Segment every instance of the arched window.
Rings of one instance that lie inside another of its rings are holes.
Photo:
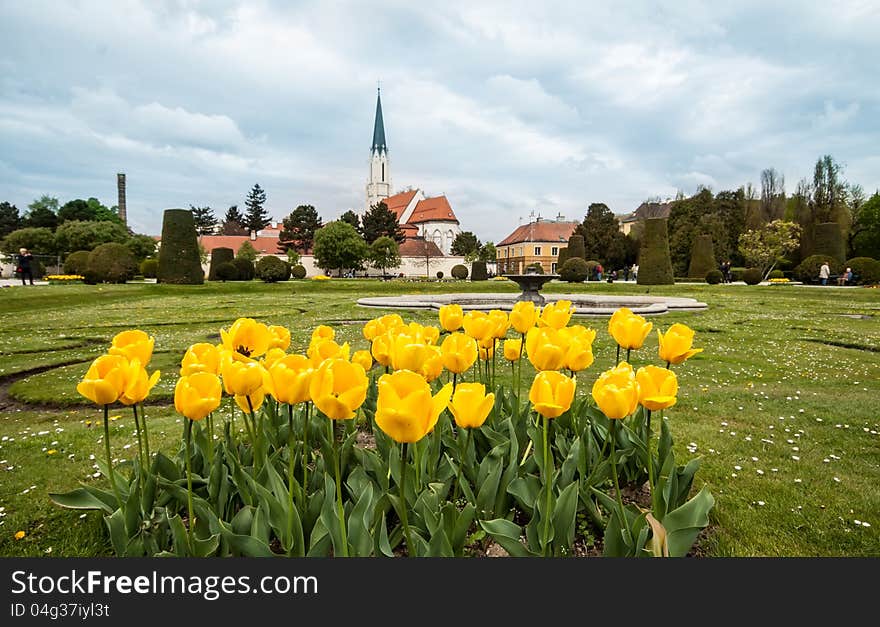
[[[439,229],[435,229],[431,238],[441,251],[443,250],[443,237]]]

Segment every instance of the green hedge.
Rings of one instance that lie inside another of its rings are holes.
[[[471,281],[483,281],[488,280],[488,275],[486,263],[482,261],[475,261],[472,263],[471,274]]]
[[[688,272],[688,277],[693,278],[705,278],[710,271],[717,269],[718,265],[715,260],[712,236],[708,234],[703,234],[695,237],[693,244]]]
[[[850,267],[858,283],[865,285],[871,285],[880,283],[880,261],[874,259],[869,257],[856,257],[847,261],[845,265]]]
[[[287,281],[290,276],[291,269],[288,263],[273,255],[268,255],[259,259],[255,265],[255,272],[257,277],[265,282],[270,282]]]
[[[469,274],[468,268],[462,264],[457,264],[452,267],[451,272],[452,277],[456,279],[463,280],[467,278]]]
[[[227,261],[217,265],[215,275],[217,280],[222,282],[238,280],[238,270],[232,261]]]
[[[102,283],[124,283],[133,278],[138,271],[138,266],[132,254],[125,245],[118,243],[106,243],[96,247],[89,255],[87,267],[84,276],[84,281],[91,284]]]
[[[582,282],[588,278],[590,274],[590,269],[586,261],[578,257],[567,259],[559,271],[560,279],[570,283],[578,283]]]
[[[663,285],[674,284],[668,237],[667,220],[663,218],[651,218],[644,221],[644,234],[641,241],[639,256],[639,270],[636,284],[643,285]]]
[[[291,270],[291,274],[292,278],[297,279],[303,279],[307,276],[307,272],[305,267],[301,265],[294,265]]]
[[[217,273],[218,266],[224,263],[232,262],[235,257],[234,252],[231,248],[225,247],[219,247],[212,250],[210,259],[210,263],[208,279],[212,281],[218,280]]]
[[[197,235],[191,211],[182,209],[169,209],[164,211],[161,244],[159,252],[159,266],[156,280],[160,283],[199,285],[204,283],[204,273],[201,263]]]
[[[845,259],[845,242],[838,222],[816,223],[814,233],[814,244],[813,255],[827,255],[833,258],[839,263],[843,263]]]
[[[762,271],[758,268],[747,268],[743,273],[743,281],[748,285],[756,285],[760,283],[762,279]]]
[[[811,255],[803,260],[795,269],[794,274],[799,281],[806,283],[814,283],[818,281],[819,273],[821,266],[824,262],[828,263],[832,274],[839,274],[842,269],[842,265],[829,255]]]
[[[64,261],[63,268],[65,274],[72,275],[79,275],[84,276],[87,268],[90,251],[81,250],[69,254]]]
[[[720,284],[723,279],[723,275],[721,271],[716,269],[708,271],[705,277],[706,283],[713,285]]]
[[[147,258],[141,262],[140,267],[140,271],[141,275],[145,278],[156,278],[158,271],[158,259],[154,258]]]
[[[254,263],[245,257],[236,257],[232,262],[235,267],[236,267],[238,276],[236,280],[243,281],[250,281],[254,279],[256,274]]]
[[[567,249],[566,247],[566,259],[569,259],[577,257],[585,260],[585,244],[583,236],[574,234],[569,238]]]

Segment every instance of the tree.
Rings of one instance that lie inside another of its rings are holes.
[[[74,221],[85,221],[92,222],[96,221],[96,214],[95,207],[89,204],[88,201],[81,199],[73,199],[64,204],[60,209],[57,214],[59,224]]]
[[[739,241],[739,250],[748,265],[761,269],[762,275],[765,279],[778,263],[785,260],[786,255],[796,250],[799,244],[800,226],[794,223],[780,220],[775,220],[758,229],[751,229],[741,235]]]
[[[55,233],[55,249],[62,254],[83,250],[91,251],[99,245],[106,243],[125,243],[130,237],[127,229],[120,224],[109,222],[70,220],[59,225]]]
[[[349,223],[338,221],[334,221],[319,229],[314,236],[314,255],[317,265],[329,273],[333,269],[338,269],[341,275],[343,270],[362,268],[363,261],[368,258],[369,248],[365,241]]]
[[[269,225],[271,222],[268,212],[264,207],[266,200],[266,194],[259,184],[255,184],[249,193],[245,201],[247,209],[242,226],[251,231],[258,231]]]
[[[341,221],[351,224],[360,234],[361,228],[360,218],[358,214],[352,210],[348,210],[344,212],[340,218]]]
[[[279,252],[285,252],[292,248],[300,253],[306,253],[313,247],[316,232],[322,228],[322,221],[315,208],[311,205],[299,205],[283,220],[281,232],[279,236]]]
[[[776,171],[773,167],[761,171],[761,196],[760,200],[761,214],[761,218],[766,222],[784,218],[785,200],[785,191],[784,176]]]
[[[0,204],[0,238],[4,237],[10,233],[21,227],[21,219],[18,208],[8,202],[5,201]]]
[[[478,260],[486,262],[495,262],[497,257],[496,247],[492,241],[485,243],[480,249],[478,257]]]
[[[27,248],[32,254],[53,254],[55,251],[55,237],[53,233],[49,228],[43,227],[26,227],[12,232],[5,237],[0,244],[0,251],[9,255],[17,255],[20,248]]]
[[[150,236],[142,234],[135,234],[126,241],[124,243],[135,259],[139,262],[151,257],[155,256],[157,251],[156,240]]]
[[[232,205],[228,209],[223,219],[220,231],[224,235],[248,235],[248,231],[244,228],[245,218],[236,205]]]
[[[840,166],[831,155],[825,155],[818,159],[814,167],[813,184],[812,191],[813,223],[839,221],[841,212],[845,210],[846,196],[846,184],[843,180]]]
[[[236,259],[245,259],[253,263],[256,261],[258,255],[257,251],[248,239],[241,244],[236,253]]]
[[[456,235],[451,247],[451,253],[455,255],[463,256],[466,263],[469,263],[477,259],[479,255],[481,247],[481,243],[475,234],[469,231],[463,231]]]
[[[412,239],[413,243],[414,255],[423,258],[425,265],[425,276],[430,278],[431,274],[431,267],[436,264],[435,259],[444,255],[433,241],[423,237],[418,237]]]
[[[58,224],[58,219],[57,214],[59,207],[58,199],[45,195],[28,205],[28,212],[26,213],[22,222],[22,226],[36,228],[48,228],[54,230]]]
[[[198,235],[209,235],[214,233],[217,225],[217,220],[211,206],[197,207],[190,205],[190,210],[193,215],[194,222]]]
[[[361,231],[366,242],[371,243],[380,237],[385,236],[391,237],[399,244],[405,240],[405,236],[400,227],[398,218],[394,212],[390,210],[384,202],[381,202],[376,205],[371,206],[365,213],[361,222]]]
[[[401,260],[398,244],[391,237],[383,236],[375,240],[370,246],[369,259],[373,266],[381,270],[384,278],[386,274],[386,269],[399,267]]]
[[[851,256],[871,257],[875,259],[880,259],[880,190],[859,206],[857,213],[854,216],[853,226],[851,232]]]
[[[618,219],[604,203],[593,203],[589,205],[583,222],[576,228],[575,233],[582,235],[584,239],[584,258],[598,260],[609,268],[616,267],[622,267],[626,260],[628,247],[626,241],[626,236],[620,231]]]

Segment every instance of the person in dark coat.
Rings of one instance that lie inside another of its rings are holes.
[[[29,280],[30,285],[34,285],[32,270],[33,255],[25,248],[21,248],[17,261],[23,286],[27,284],[26,280]]]

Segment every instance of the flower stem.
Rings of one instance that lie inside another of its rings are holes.
[[[616,356],[616,360],[615,365],[618,365],[620,362],[620,346],[618,343],[617,347]]]
[[[622,495],[620,489],[616,461],[616,446],[617,424],[617,420],[612,420],[611,431],[611,454],[612,470],[615,489],[621,517],[630,540],[632,539],[628,521],[625,514],[622,499]]]
[[[417,495],[421,489],[420,475],[421,457],[420,451],[419,442],[415,442],[413,445],[413,450],[415,473],[415,485]]]
[[[288,517],[288,533],[291,540],[291,545],[288,551],[288,555],[292,556],[294,548],[292,541],[293,537],[294,515],[294,494],[293,487],[295,479],[294,474],[294,464],[295,460],[294,449],[293,416],[293,409],[292,405],[288,404],[288,452],[289,456],[288,465],[288,504],[289,508]]]
[[[109,419],[108,415],[109,411],[109,407],[106,403],[103,407],[104,419],[104,439],[106,458],[109,477],[113,491],[117,500],[120,509],[122,509],[123,504],[115,480],[112,464],[112,458],[110,448]]]
[[[192,425],[192,420],[187,419],[185,434],[185,455],[187,475],[187,485],[188,489],[187,493],[188,517],[188,532],[190,547],[191,551],[193,548],[193,532],[195,521],[193,510],[192,491],[192,487],[190,449]]]
[[[545,416],[543,418],[543,455],[545,464],[544,473],[544,478],[546,489],[546,508],[544,514],[544,532],[543,536],[546,543],[544,547],[544,556],[549,555],[550,544],[547,539],[549,536],[549,528],[551,517],[552,475],[552,462],[548,450],[549,419]]]
[[[143,455],[143,448],[140,424],[137,411],[137,405],[133,404],[132,406],[136,430],[136,434],[138,445],[138,460],[140,463],[142,468],[146,469],[144,462]]]
[[[328,435],[333,452],[335,477],[336,481],[337,513],[340,526],[342,545],[342,557],[349,557],[347,541],[347,535],[344,517],[344,510],[342,498],[342,487],[340,479],[340,453],[336,446],[336,440],[334,430],[334,422],[331,418],[328,422]]]
[[[141,404],[141,414],[143,433],[144,442],[147,464],[151,463],[151,457],[149,441],[147,419],[143,404]]]
[[[306,401],[305,406],[304,420],[303,427],[303,482],[302,486],[303,492],[303,501],[306,508],[308,505],[307,497],[308,483],[308,467],[311,450],[310,452],[308,441],[308,436],[310,412],[310,403]]]
[[[407,454],[407,443],[403,442],[402,445],[400,463],[401,484],[400,485],[400,511],[404,532],[408,555],[410,557],[415,557],[413,546],[408,523],[407,506],[405,490],[406,482]]]
[[[652,510],[654,502],[655,485],[653,469],[652,448],[651,410],[645,408],[646,416],[646,445],[648,457],[648,464],[649,486],[652,505]]]
[[[255,469],[259,472],[261,464],[261,458],[259,450],[260,435],[258,432],[257,421],[250,397],[248,394],[246,398],[249,410],[251,423],[253,431],[252,438],[252,445],[254,453],[254,463]]]
[[[627,354],[626,359],[627,363],[631,363],[630,360],[630,356],[631,350],[629,347],[627,350]]]

